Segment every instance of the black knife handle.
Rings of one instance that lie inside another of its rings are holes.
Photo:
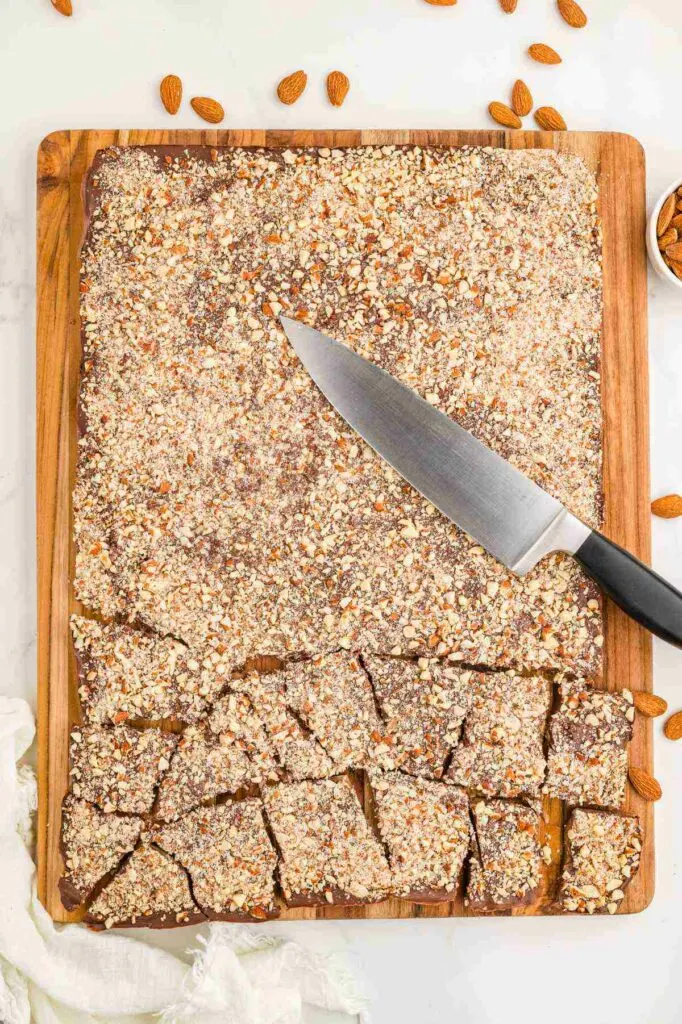
[[[631,617],[657,636],[678,647],[682,647],[682,594],[650,568],[626,551],[596,531],[592,531],[580,548],[575,553],[575,557],[589,574],[612,600]]]

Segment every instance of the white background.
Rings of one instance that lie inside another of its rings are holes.
[[[57,128],[116,127],[202,127],[188,107],[174,120],[164,113],[157,99],[157,81],[169,71],[182,76],[187,95],[214,95],[224,103],[230,127],[396,127],[482,128],[489,125],[486,108],[492,99],[507,100],[512,81],[523,76],[539,104],[555,104],[572,128],[618,130],[636,135],[646,149],[649,203],[682,171],[682,3],[678,0],[584,0],[591,23],[582,31],[571,30],[558,18],[553,0],[519,0],[517,14],[503,15],[496,0],[460,0],[455,8],[434,8],[419,0],[74,0],[75,17],[62,19],[46,0],[0,0],[0,611],[1,691],[35,699],[34,490],[34,247],[35,153],[40,137]],[[348,948],[357,953],[374,995],[374,1024],[433,1024],[450,1019],[469,1024],[493,1022],[667,1024],[680,1020],[679,976],[682,971],[682,747],[665,740],[656,724],[656,771],[665,792],[656,814],[658,885],[654,903],[644,914],[630,918],[311,923],[269,926],[321,949]],[[652,496],[682,489],[682,293],[651,277],[649,287],[652,456]],[[682,588],[682,519],[653,522],[654,565]],[[655,687],[674,707],[682,707],[682,653],[655,645]],[[277,79],[301,66],[311,75],[308,91],[295,107],[284,108],[272,96]],[[349,75],[353,88],[342,110],[331,109],[324,96],[324,75],[337,66]],[[548,41],[565,57],[560,67],[534,65],[524,54],[531,41]],[[177,950],[186,948],[194,930],[155,939]]]

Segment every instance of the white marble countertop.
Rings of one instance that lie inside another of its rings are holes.
[[[0,649],[4,657],[0,691],[35,698],[34,479],[34,249],[35,151],[41,137],[54,129],[88,127],[202,127],[189,108],[173,120],[158,106],[157,83],[169,71],[182,76],[187,94],[214,95],[224,102],[230,127],[486,127],[488,101],[506,98],[513,79],[524,77],[539,103],[556,105],[572,128],[616,130],[634,134],[646,148],[649,201],[682,172],[681,92],[682,6],[679,0],[583,0],[591,22],[583,32],[572,31],[557,17],[553,0],[520,0],[515,16],[503,16],[495,0],[460,0],[455,8],[434,8],[419,0],[142,0],[74,0],[75,17],[61,19],[46,0],[1,0],[0,29],[0,438]],[[374,1024],[510,1022],[568,1024],[579,1014],[584,1024],[672,1024],[680,1019],[678,978],[682,968],[682,813],[682,746],[664,740],[656,724],[656,772],[665,792],[656,812],[658,884],[653,904],[644,914],[629,918],[307,923],[269,926],[322,949],[345,947],[355,952],[374,993]],[[650,277],[649,298],[653,496],[682,489],[682,294]],[[654,566],[682,588],[682,520],[653,522]],[[674,707],[682,707],[682,652],[655,644],[655,688]],[[301,66],[312,78],[303,100],[285,109],[272,96],[276,80]],[[324,96],[324,74],[335,66],[349,73],[353,89],[343,109],[331,109]],[[561,67],[535,66],[523,53],[532,40],[552,43],[565,57]],[[189,946],[190,932],[155,939],[178,950]]]

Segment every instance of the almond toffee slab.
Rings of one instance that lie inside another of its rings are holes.
[[[649,726],[635,711],[632,690],[650,687],[649,646],[643,631],[609,606],[577,564],[557,553],[517,578],[444,517],[369,448],[327,403],[299,362],[278,321],[280,313],[314,326],[382,366],[514,464],[593,528],[614,523],[612,396],[613,328],[610,189],[586,142],[542,148],[504,149],[504,132],[459,138],[372,139],[246,138],[224,146],[214,131],[204,146],[160,132],[134,146],[108,132],[67,139],[70,162],[52,173],[83,181],[83,240],[70,234],[69,281],[78,280],[79,326],[69,346],[64,387],[70,396],[57,489],[70,512],[51,535],[73,543],[52,576],[72,576],[71,594],[47,608],[52,735],[42,762],[41,894],[59,920],[73,910],[93,927],[170,927],[206,920],[260,921],[271,917],[625,912],[642,908],[653,891],[651,809],[626,787],[629,762],[650,769]],[[630,652],[628,671],[619,673],[618,642]],[[58,882],[63,910],[50,893]]]

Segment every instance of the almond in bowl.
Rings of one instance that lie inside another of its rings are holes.
[[[682,179],[668,186],[652,210],[647,230],[647,247],[652,264],[659,275],[682,290]]]

